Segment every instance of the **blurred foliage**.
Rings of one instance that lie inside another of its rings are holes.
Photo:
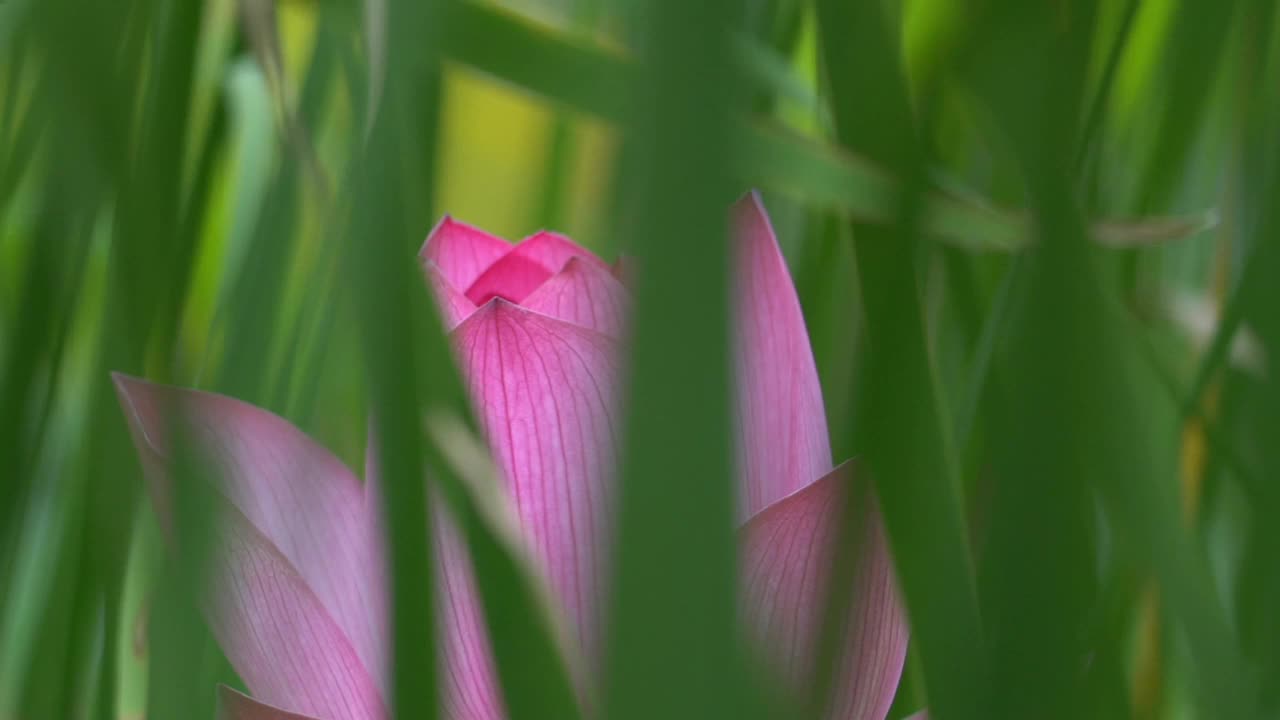
[[[379,449],[389,471],[397,607],[429,604],[429,558],[409,540],[427,522],[420,469],[433,468],[455,512],[477,514],[416,416],[421,403],[465,409],[443,335],[416,283],[414,250],[442,213],[514,239],[551,226],[603,253],[645,255],[652,273],[639,293],[629,432],[613,647],[601,700],[611,717],[726,717],[769,713],[745,691],[733,638],[731,505],[724,396],[727,252],[719,219],[735,194],[762,188],[798,284],[823,383],[837,459],[862,454],[874,475],[915,634],[893,719],[930,705],[933,717],[1241,718],[1280,714],[1280,390],[1272,364],[1280,351],[1280,16],[1272,0],[974,0],[757,0],[690,3],[625,0],[111,0],[2,0],[0,37],[0,719],[211,717],[215,682],[238,683],[188,597],[190,567],[165,552],[108,379],[113,370],[231,394],[282,414],[354,466],[362,468],[367,417],[391,428]],[[524,624],[534,598],[501,542],[478,520],[467,527],[513,716],[562,718],[575,704],[545,627]],[[405,718],[432,715],[430,622],[398,613],[396,705]],[[678,536],[661,519],[663,497],[701,480]],[[677,592],[637,596],[661,575],[682,579]]]

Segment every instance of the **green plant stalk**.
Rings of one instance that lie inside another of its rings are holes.
[[[725,210],[733,197],[729,120],[745,96],[731,56],[730,30],[736,23],[732,2],[712,0],[705,2],[653,2],[645,4],[640,47],[643,71],[622,89],[634,89],[626,126],[630,133],[624,161],[627,250],[645,259],[636,290],[623,437],[619,517],[604,689],[603,714],[616,720],[688,719],[741,716],[744,685],[736,631],[736,545],[731,459],[730,270],[733,266]]]
[[[823,65],[829,85],[837,137],[843,147],[867,150],[909,180],[901,191],[882,196],[886,208],[896,208],[896,222],[886,229],[855,222],[853,233],[868,334],[868,374],[855,422],[855,447],[864,453],[873,478],[930,695],[931,711],[939,718],[983,718],[987,685],[983,630],[954,460],[934,368],[929,353],[915,268],[921,241],[919,234],[924,168],[912,131],[914,125],[893,42],[886,37],[877,3],[850,4],[829,0],[818,4]],[[860,98],[877,97],[882,112],[860,113]]]

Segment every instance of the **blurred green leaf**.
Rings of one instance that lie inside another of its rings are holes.
[[[639,52],[643,72],[629,77],[628,138],[619,193],[627,250],[644,259],[637,287],[624,418],[619,518],[604,687],[604,714],[619,719],[734,717],[754,709],[743,693],[745,674],[736,639],[736,546],[732,459],[729,269],[733,266],[725,211],[734,194],[730,162],[736,146],[728,123],[746,96],[732,57],[731,33],[739,20],[734,2],[648,3],[642,8]]]
[[[918,257],[928,246],[921,238],[924,159],[920,152],[896,39],[887,32],[877,3],[851,5],[832,0],[819,3],[823,66],[832,96],[837,138],[843,146],[867,152],[907,181],[883,197],[881,205],[894,221],[888,228],[854,223],[854,246],[867,323],[868,365],[853,429],[855,450],[865,454],[876,488],[929,692],[931,712],[941,718],[986,718],[987,671],[983,629],[952,447],[927,338],[916,271]],[[878,113],[860,112],[860,98],[876,97],[881,109]]]
[[[417,717],[437,711],[430,624],[429,498],[445,501],[470,549],[504,699],[514,717],[800,715],[737,666],[726,465],[722,214],[726,201],[752,184],[765,190],[803,301],[838,453],[862,451],[875,471],[913,623],[912,659],[890,717],[928,704],[934,717],[1250,717],[1280,709],[1276,514],[1280,394],[1270,376],[1228,362],[1243,332],[1269,368],[1280,355],[1275,243],[1280,20],[1273,0],[1084,1],[1051,4],[762,0],[681,6],[618,0],[445,0],[387,5],[389,23],[373,22],[379,2],[0,0],[0,461],[0,718],[114,718],[123,713],[210,717],[214,681],[235,682],[192,602],[195,573],[170,556],[156,575],[147,554],[159,551],[108,370],[216,387],[282,412],[355,465],[365,436],[367,388],[390,475],[400,607],[398,710]],[[455,455],[481,451],[446,337],[414,272],[414,248],[442,209],[435,186],[483,188],[463,214],[577,229],[582,213],[607,219],[589,238],[592,248],[628,247],[648,256],[639,293],[618,597],[620,643],[609,648],[601,695],[570,680],[578,664],[535,573]],[[1192,293],[1210,308],[1208,349],[1169,327],[1164,301]],[[598,209],[601,186],[617,192],[616,208]],[[214,519],[196,500],[192,527]],[[447,417],[450,433],[414,422]],[[671,576],[687,594],[676,606]]]
[[[451,31],[445,39],[447,53],[454,58],[570,106],[616,120],[624,117],[625,100],[619,93],[635,70],[630,57],[534,24],[502,10],[468,0],[449,3]],[[763,123],[735,119],[731,124],[746,151],[738,156],[740,174],[753,182],[847,211],[860,220],[891,224],[896,185],[891,176],[844,149],[834,148]],[[924,227],[939,238],[972,249],[1009,251],[1027,244],[1030,228],[1024,217],[966,199],[935,194],[922,212]],[[1185,218],[1162,218],[1103,222],[1098,237],[1112,244],[1136,244],[1183,238],[1201,230],[1214,216],[1207,214]],[[762,73],[764,84],[778,84],[779,69],[749,41],[739,40],[738,52],[748,59],[747,66]],[[486,37],[502,37],[502,43],[485,42]]]
[[[409,242],[414,233],[408,188],[416,188],[433,164],[438,71],[431,39],[440,36],[440,29],[433,26],[433,6],[401,1],[389,3],[386,87],[380,106],[371,109],[373,120],[364,152],[355,158],[352,181],[356,191],[346,254],[353,268],[375,442],[380,472],[390,588],[391,679],[388,707],[394,718],[431,719],[439,716],[433,595],[434,561],[430,551],[432,534],[421,445],[422,377],[417,364],[418,346],[413,268],[407,261]],[[416,201],[430,202],[430,190]],[[409,160],[407,169],[401,164],[402,152]]]
[[[997,682],[1016,691],[999,695],[1002,709],[1011,715],[1047,711],[1056,716],[1118,711],[1097,706],[1105,697],[1089,695],[1081,664],[1089,651],[1079,630],[1100,602],[1097,580],[1101,553],[1095,502],[1088,489],[1095,488],[1124,561],[1152,569],[1195,657],[1198,702],[1204,713],[1249,717],[1250,686],[1211,580],[1204,554],[1184,528],[1176,491],[1176,430],[1169,417],[1151,417],[1156,386],[1139,370],[1137,353],[1116,298],[1102,282],[1097,248],[1091,245],[1072,190],[1071,166],[1093,21],[1090,8],[1082,6],[1064,27],[1017,3],[1008,1],[984,18],[985,33],[975,35],[970,77],[996,112],[1000,113],[1019,153],[1042,240],[1027,257],[1029,280],[1019,304],[1018,328],[1010,344],[1009,375],[1013,387],[1003,431],[1018,434],[1019,442],[1001,447],[1002,485],[993,509],[998,526],[992,529],[983,604],[1004,620],[995,641]]]
[[[1186,0],[1179,4],[1164,57],[1164,90],[1162,107],[1154,114],[1157,124],[1144,184],[1144,210],[1164,205],[1186,167],[1185,163],[1195,134],[1204,116],[1205,102],[1221,60],[1238,2],[1234,0]]]

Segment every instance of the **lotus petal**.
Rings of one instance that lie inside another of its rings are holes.
[[[443,323],[446,331],[451,330],[468,317],[475,311],[476,305],[452,284],[439,267],[429,261],[424,261],[424,272],[431,287],[432,293],[440,310]]]
[[[612,511],[612,474],[619,429],[613,399],[617,368],[616,342],[607,336],[496,299],[483,306],[454,332],[455,346],[480,422],[515,508],[528,549],[545,574],[568,623],[591,659],[596,648],[600,602],[603,598],[604,564],[610,555],[609,528]]]
[[[435,513],[438,594],[438,628],[446,651],[442,671],[442,692],[445,717],[451,720],[503,720],[507,717],[471,563],[459,532],[446,513]]]
[[[506,715],[485,627],[483,613],[473,575],[472,565],[463,540],[449,514],[443,511],[443,499],[433,492],[433,548],[435,564],[437,630],[444,656],[441,681],[444,717],[454,720],[503,720]],[[375,523],[381,525],[383,516],[381,488],[374,433],[370,426],[366,453],[365,494],[366,510]]]
[[[741,490],[740,517],[748,518],[827,472],[832,463],[822,392],[800,304],[783,256],[759,196],[753,193],[734,206],[733,217],[737,238],[736,308],[737,312],[736,364],[739,381],[738,405],[740,474],[744,484]]]
[[[419,254],[420,258],[437,265],[453,287],[461,289],[468,288],[484,271],[512,248],[512,244],[469,225],[446,216],[429,234]]]
[[[218,688],[219,705],[218,710],[218,720],[318,720],[315,718],[290,712],[261,703],[229,687],[223,685]]]
[[[212,632],[232,664],[256,697],[267,703],[332,720],[379,720],[386,716],[381,691],[349,640],[293,565],[229,503],[217,510],[217,523],[209,553],[205,611]]]
[[[743,528],[743,583],[746,620],[767,660],[793,690],[802,692],[813,684],[819,636],[840,529],[840,519],[851,466],[845,465],[753,517]],[[864,512],[858,517],[863,521],[848,623],[837,646],[839,654],[826,717],[844,720],[883,720],[893,700],[905,656],[908,630],[898,599],[894,575],[879,517],[875,512]]]
[[[181,422],[189,443],[210,463],[216,488],[263,546],[252,545],[240,554],[264,567],[275,562],[294,576],[273,594],[291,588],[306,590],[335,632],[349,643],[362,665],[377,684],[386,679],[385,597],[379,535],[365,512],[360,482],[331,454],[281,418],[247,404],[219,395],[162,386],[115,374],[117,389],[148,477],[162,524],[169,529],[174,521],[170,510],[172,497],[170,419]],[[236,668],[251,687],[278,679],[270,665]],[[232,636],[254,632],[252,625],[236,625],[229,620],[224,630]],[[232,565],[227,571],[239,588],[245,582]],[[293,651],[302,654],[315,651],[301,646]],[[270,678],[255,677],[258,670],[270,674]],[[275,698],[255,692],[269,702]]]
[[[609,266],[593,253],[565,236],[554,232],[541,231],[522,240],[512,252],[536,261],[554,272],[560,271],[571,258],[578,257],[605,270],[609,270]]]
[[[546,281],[521,303],[523,307],[615,337],[620,336],[625,325],[630,305],[629,293],[610,271],[580,257],[573,257],[564,266],[563,270]]]
[[[551,276],[561,271],[571,258],[577,257],[608,271],[608,266],[591,252],[559,234],[542,231],[522,241],[489,267],[468,287],[466,294],[478,307],[496,296],[515,303],[521,302]]]
[[[466,292],[466,296],[477,306],[483,305],[493,298],[500,298],[516,303],[521,301],[553,275],[554,271],[535,260],[519,254],[512,253],[505,256],[488,268]]]

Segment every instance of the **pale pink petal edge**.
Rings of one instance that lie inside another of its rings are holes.
[[[262,703],[226,685],[219,685],[218,690],[218,720],[319,720],[316,718],[291,712]]]

